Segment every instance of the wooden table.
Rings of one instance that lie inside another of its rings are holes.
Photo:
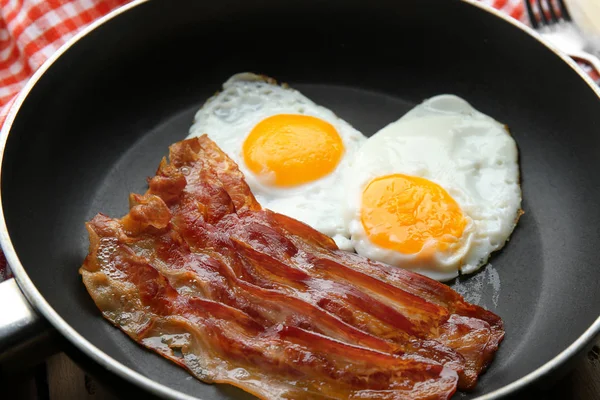
[[[3,383],[3,391],[9,386],[13,388],[7,397],[0,397],[13,400],[61,400],[65,399],[84,400],[122,400],[97,383],[75,364],[65,354],[58,354],[47,360],[46,365],[35,371],[31,371],[11,381]],[[600,399],[600,342],[587,355],[578,361],[573,371],[556,384],[551,396],[552,399],[569,399],[592,400]],[[543,397],[539,396],[533,397],[548,399],[548,395],[544,393]],[[460,395],[455,397],[460,400]],[[530,394],[527,398],[532,398]]]

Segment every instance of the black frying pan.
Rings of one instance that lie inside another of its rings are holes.
[[[506,248],[491,259],[492,267],[450,285],[473,290],[475,300],[500,315],[505,321],[506,337],[493,364],[470,397],[500,398],[556,371],[586,346],[600,329],[597,257],[600,221],[600,103],[598,90],[568,61],[544,45],[528,31],[470,1],[432,0],[327,0],[256,1],[222,0],[210,2],[157,0],[150,2],[139,1],[109,16],[61,52],[36,75],[14,106],[2,133],[3,154],[1,180],[3,217],[1,241],[22,291],[42,315],[82,354],[83,359],[152,393],[169,398],[193,396],[204,399],[228,399],[246,395],[229,387],[207,385],[190,378],[186,372],[135,344],[103,319],[86,292],[77,272],[89,245],[83,223],[99,211],[118,217],[126,212],[128,192],[144,192],[146,176],[151,176],[168,145],[185,137],[196,109],[233,73],[244,71],[263,73],[290,84],[318,103],[328,107],[368,136],[428,97],[441,93],[455,93],[511,128],[520,149],[525,214]]]

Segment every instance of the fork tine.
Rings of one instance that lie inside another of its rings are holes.
[[[560,11],[560,12],[562,16],[565,20],[570,21],[572,20],[569,12],[563,0],[556,0],[558,4]]]
[[[548,25],[549,22],[546,16],[543,5],[542,0],[536,0],[536,2],[541,20],[542,21],[542,25]]]
[[[558,23],[560,20],[560,14],[561,16],[560,10],[555,10],[555,2],[552,0],[546,0],[550,16],[551,23]]]
[[[526,8],[527,13],[531,24],[534,29],[538,29],[539,25],[540,25],[538,20],[534,12],[531,2],[531,0],[524,0]]]

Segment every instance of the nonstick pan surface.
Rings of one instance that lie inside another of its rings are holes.
[[[233,387],[202,384],[176,366],[137,345],[102,318],[85,289],[77,272],[87,252],[88,238],[83,224],[99,212],[118,217],[127,212],[129,192],[145,192],[145,178],[153,175],[169,144],[185,138],[195,112],[232,73],[249,71],[266,74],[293,86],[317,103],[329,108],[368,136],[430,96],[449,92],[465,98],[477,109],[508,125],[520,148],[524,214],[508,245],[480,273],[449,283],[469,299],[496,312],[505,322],[506,336],[490,369],[483,375],[475,391],[458,398],[501,397],[553,372],[585,347],[599,330],[600,293],[597,289],[600,276],[596,255],[600,245],[600,106],[598,91],[567,61],[521,28],[469,1],[437,0],[330,0],[252,1],[221,0],[215,1],[139,1],[105,18],[40,70],[12,109],[3,132],[4,149],[1,174],[2,207],[6,230],[2,232],[2,244],[22,290],[42,314],[90,360],[146,390],[165,397],[195,396],[202,399],[250,398]]]

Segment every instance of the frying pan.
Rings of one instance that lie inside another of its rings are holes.
[[[1,305],[0,315],[13,317],[0,329],[1,343],[20,344],[35,321],[47,321],[88,366],[124,380],[153,395],[169,398],[233,399],[250,397],[238,390],[220,385],[207,385],[190,378],[186,372],[137,345],[103,319],[86,292],[77,271],[87,251],[88,239],[83,224],[98,212],[119,217],[127,211],[127,193],[145,191],[145,177],[152,176],[168,145],[185,137],[196,110],[232,74],[243,71],[263,73],[288,83],[318,103],[329,108],[368,136],[427,98],[440,93],[454,93],[510,127],[520,149],[524,214],[508,245],[478,274],[449,283],[473,300],[502,316],[507,334],[490,369],[482,377],[475,391],[462,397],[492,399],[512,395],[543,377],[553,377],[586,347],[600,330],[597,253],[600,243],[600,133],[600,93],[572,62],[555,51],[531,31],[473,1],[433,0],[326,0],[252,1],[222,0],[211,2],[136,1],[100,20],[67,45],[37,72],[11,109],[2,132],[1,197],[1,242],[20,288],[35,311],[17,308],[21,298],[10,281],[1,285],[5,298],[12,288],[13,303]]]

